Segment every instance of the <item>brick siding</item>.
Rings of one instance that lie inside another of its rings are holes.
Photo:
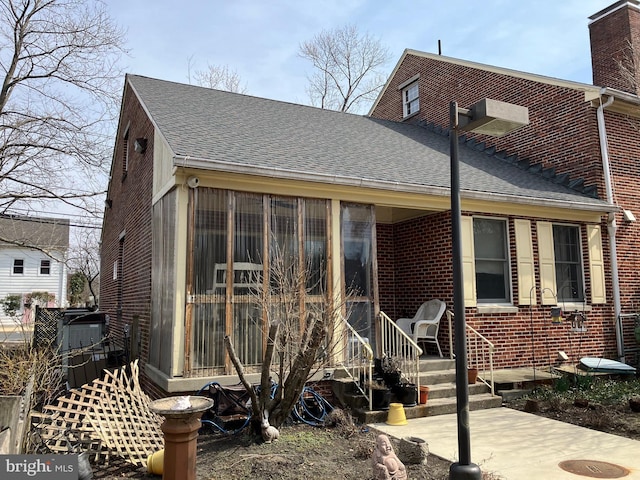
[[[585,185],[595,185],[599,198],[606,199],[605,181],[598,132],[596,107],[585,101],[583,91],[458,64],[446,58],[430,58],[407,53],[372,113],[374,117],[402,121],[402,103],[398,86],[416,74],[420,75],[420,113],[408,121],[415,123],[425,121],[448,128],[449,101],[456,100],[461,107],[467,107],[485,97],[528,106],[531,124],[513,134],[497,139],[476,135],[479,140],[546,168],[554,168],[557,174],[569,174],[572,179],[583,179]],[[467,309],[467,321],[500,345],[497,366],[526,365],[532,361],[531,335],[546,339],[545,343],[536,345],[536,362],[542,364],[553,361],[558,349],[581,356],[590,355],[617,358],[615,335],[610,251],[606,221],[603,217],[602,230],[605,259],[607,305],[594,305],[588,316],[588,335],[567,334],[566,326],[550,326],[548,308],[520,308],[518,315],[508,315],[504,319],[499,315],[481,316],[474,313],[476,309]],[[617,232],[617,253],[622,313],[632,313],[640,310],[640,253],[636,239],[640,237],[640,191],[637,186],[640,175],[640,121],[633,116],[605,110],[605,122],[608,139],[608,149],[615,205],[633,211],[639,222],[625,222],[621,213],[616,214]],[[437,262],[437,252],[443,253],[447,249],[427,246],[432,240],[441,244],[446,236],[448,217],[443,215],[441,225],[430,224],[439,217],[429,217],[393,226],[394,238],[378,245],[392,244],[397,265],[402,265],[415,254],[415,266],[421,257],[430,266],[427,275],[408,266],[398,267],[394,271],[397,289],[390,299],[388,292],[380,292],[381,306],[393,305],[394,318],[413,314],[420,302],[428,298],[441,298],[451,304],[451,293],[447,294],[447,279],[451,276],[450,265]],[[517,298],[515,261],[512,257],[513,296]],[[590,286],[589,271],[585,263],[585,288],[589,296]],[[587,259],[586,231],[582,226],[583,253]],[[442,273],[433,277],[430,272],[437,267]],[[436,229],[442,231],[437,235],[424,235]],[[625,338],[625,344],[636,342],[630,338]],[[379,258],[389,254],[379,251]]]
[[[132,91],[126,88],[120,122],[120,130],[117,135],[108,196],[112,201],[111,207],[105,209],[102,237],[101,260],[101,309],[109,314],[111,323],[110,328],[118,337],[122,336],[125,324],[131,326],[134,315],[139,317],[140,350],[139,355],[139,365],[142,378],[148,356],[150,312],[151,308],[151,210],[153,167],[153,141],[154,129]],[[122,271],[117,274],[122,276],[124,287],[122,293],[122,314],[118,313],[118,280],[113,279],[113,265],[118,262],[120,243],[120,236],[124,233]],[[124,129],[129,124],[129,158],[127,176],[123,176]],[[144,154],[135,152],[133,146],[135,138],[147,138],[147,148]],[[141,378],[142,384],[149,387],[149,382]]]
[[[480,314],[476,307],[465,309],[466,322],[496,345],[495,368],[502,368],[537,365],[541,367],[556,364],[558,351],[563,350],[574,362],[585,356],[604,356],[608,358],[616,358],[616,347],[612,304],[602,305],[592,305],[592,310],[586,313],[588,334],[571,333],[569,324],[551,325],[550,306],[541,306],[539,301],[537,306],[519,305],[517,313],[491,314]],[[450,212],[444,212],[425,216],[388,226],[377,226],[378,234],[384,230],[385,242],[378,242],[378,259],[393,259],[393,265],[385,265],[385,273],[392,270],[395,281],[392,289],[382,288],[385,283],[381,271],[380,287],[380,308],[393,319],[413,316],[420,304],[429,299],[438,298],[446,302],[448,309],[453,310],[453,283],[452,276]],[[513,217],[496,216],[509,222],[511,253],[511,283],[513,290],[514,305],[518,305],[517,279]],[[439,342],[445,356],[449,353],[449,336],[448,323],[445,316],[440,323]],[[532,222],[536,284],[540,284],[535,218],[524,218]],[[585,286],[588,297],[590,290],[590,273],[585,266]],[[586,227],[582,226],[583,252],[587,251]],[[395,305],[392,313],[386,310],[386,305]],[[606,284],[611,285],[610,272],[607,272]],[[605,248],[605,260],[608,264],[609,250]],[[389,230],[393,230],[393,240],[389,240]],[[463,212],[463,215],[471,215],[475,212]],[[608,289],[608,299],[612,295]]]
[[[605,86],[636,94],[640,92],[637,72],[633,77],[621,73],[621,69],[633,71],[634,50],[636,50],[635,56],[637,61],[640,45],[640,13],[635,8],[623,7],[589,24],[589,30],[591,42],[591,50],[593,70],[593,81],[595,85]]]

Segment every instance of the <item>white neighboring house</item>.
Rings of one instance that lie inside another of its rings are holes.
[[[67,268],[65,263],[69,246],[69,221],[64,219],[0,215],[0,301],[11,295],[18,295],[22,298],[18,312],[23,322],[32,322],[35,305],[54,307],[65,307],[67,302]],[[14,323],[14,319],[8,316],[0,305],[0,324]],[[49,294],[33,296],[34,292]]]

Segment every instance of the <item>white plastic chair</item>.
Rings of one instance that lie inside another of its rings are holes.
[[[439,323],[446,309],[446,302],[437,299],[433,299],[422,304],[417,311],[413,318],[399,318],[396,323],[415,343],[420,344],[421,342],[435,344],[441,358],[443,355],[438,340]]]

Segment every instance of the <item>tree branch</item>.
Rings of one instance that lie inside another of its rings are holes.
[[[246,379],[243,367],[235,352],[235,351],[230,338],[227,334],[224,338],[225,346],[241,382],[251,397],[253,418],[262,419],[262,413],[260,409],[260,403],[258,402],[258,398],[251,384]]]

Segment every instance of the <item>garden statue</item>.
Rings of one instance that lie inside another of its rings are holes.
[[[387,435],[379,434],[376,440],[376,446],[372,455],[372,463],[374,476],[374,480],[407,480],[407,473],[404,464],[399,460],[394,451],[390,440]]]
[[[263,413],[263,418],[261,426],[263,440],[267,443],[271,443],[273,441],[278,440],[279,436],[279,430],[275,427],[269,424],[268,416],[268,412],[265,410]]]

